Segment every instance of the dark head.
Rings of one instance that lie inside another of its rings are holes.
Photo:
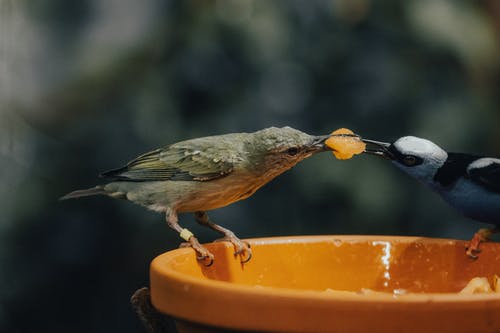
[[[421,181],[431,184],[435,174],[445,162],[448,156],[446,152],[434,143],[428,140],[412,136],[407,136],[397,139],[393,144],[365,139],[362,140],[370,146],[365,152],[374,155],[389,159],[398,167],[413,177]]]

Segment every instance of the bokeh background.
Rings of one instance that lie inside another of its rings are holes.
[[[164,217],[127,202],[100,197],[61,202],[57,198],[69,191],[96,185],[98,172],[120,166],[140,153],[186,138],[288,125],[313,134],[326,134],[339,127],[348,127],[368,138],[390,141],[409,134],[430,138],[448,150],[500,155],[500,1],[422,0],[395,1],[349,0],[278,1],[200,0],[178,1],[146,0],[0,0],[0,332],[139,332],[143,329],[128,301],[135,289],[148,285],[148,264],[156,255],[179,246],[179,237],[165,226]],[[252,198],[213,212],[212,219],[245,237],[315,234],[378,234],[411,235],[468,239],[479,226],[453,212],[436,196],[383,161],[366,155],[339,162],[328,153],[305,161],[257,192]],[[217,236],[197,226],[191,216],[183,215],[180,220],[207,243]]]

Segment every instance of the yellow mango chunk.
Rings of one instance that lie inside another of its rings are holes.
[[[332,149],[335,157],[340,160],[351,159],[353,155],[362,153],[365,149],[366,145],[360,138],[350,130],[345,128],[341,128],[332,132],[330,137],[325,142],[326,145]]]

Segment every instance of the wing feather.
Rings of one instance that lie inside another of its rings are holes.
[[[499,193],[500,195],[500,159],[492,158],[481,158],[472,163],[468,168],[467,172],[471,180],[483,186],[492,192]]]
[[[232,172],[233,168],[233,164],[229,159],[219,155],[219,158],[213,158],[211,153],[178,145],[173,145],[163,148],[154,150],[138,157],[130,162],[124,167],[108,171],[101,174],[102,176],[125,181],[163,181],[167,180],[178,181],[207,181],[226,176]]]

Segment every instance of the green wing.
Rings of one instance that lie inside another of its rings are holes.
[[[163,181],[167,180],[178,181],[208,181],[226,176],[232,172],[233,168],[233,163],[227,158],[218,154],[211,149],[207,152],[175,145],[164,148],[158,149],[142,155],[131,161],[124,167],[108,171],[101,174],[102,177],[112,178],[116,180],[129,181]]]

